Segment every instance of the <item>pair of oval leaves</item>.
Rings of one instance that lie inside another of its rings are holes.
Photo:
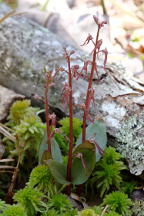
[[[74,147],[73,154],[72,171],[71,169],[72,180],[71,182],[67,181],[67,165],[62,163],[62,157],[60,149],[58,144],[54,138],[52,140],[52,158],[54,159],[49,159],[48,162],[48,166],[53,176],[56,180],[58,183],[68,185],[68,184],[72,184],[77,185],[82,184],[87,181],[87,180],[91,174],[95,166],[96,161],[100,161],[99,160],[101,156],[101,151],[103,151],[106,146],[107,140],[106,131],[106,127],[104,123],[102,121],[98,120],[88,126],[86,130],[86,140],[88,140],[92,139],[95,141],[96,145],[95,144],[88,141],[84,143],[82,143],[82,135],[80,135],[80,136],[76,142],[76,146]],[[43,153],[46,151],[47,147],[46,136],[45,139],[42,143],[40,147],[39,156],[39,161],[41,161]]]

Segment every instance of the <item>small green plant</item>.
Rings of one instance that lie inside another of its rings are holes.
[[[31,150],[29,151],[34,150],[36,152],[38,152],[39,146],[42,139],[44,135],[44,132],[45,126],[41,121],[39,117],[34,114],[32,116],[32,114],[25,117],[24,118],[19,125],[15,126],[14,129],[15,130],[14,134],[17,138],[19,143],[24,143],[23,149],[24,151],[28,149]]]
[[[73,210],[68,210],[68,211],[60,214],[60,216],[77,216],[77,210],[75,209],[71,209]],[[59,215],[58,214],[58,216],[59,216]]]
[[[65,212],[60,213],[57,211],[53,209],[49,210],[45,213],[41,215],[44,216],[77,216],[77,210],[76,209],[72,209],[68,210]]]
[[[79,137],[80,134],[82,129],[81,130],[82,122],[81,120],[77,118],[73,118],[73,136],[75,140]],[[58,122],[62,125],[61,126],[62,133],[68,137],[69,137],[70,133],[70,131],[69,118],[67,117],[65,118],[64,118]]]
[[[69,117],[67,117],[63,118],[63,119],[59,121],[59,123],[61,126],[59,129],[59,133],[55,133],[55,135],[54,136],[61,149],[65,156],[66,155],[68,154],[69,145],[68,147],[69,140],[70,130],[69,121]],[[82,127],[82,122],[81,120],[77,118],[73,118],[73,138],[74,144],[76,140],[79,136],[82,130],[81,125]]]
[[[10,113],[8,117],[8,122],[5,124],[10,127],[12,131],[12,135],[16,137],[16,141],[17,142],[13,143],[6,138],[5,137],[4,141],[6,144],[8,150],[13,153],[18,155],[20,158],[20,162],[22,162],[25,156],[25,151],[28,150],[32,152],[36,152],[34,154],[38,153],[39,146],[44,135],[45,126],[37,115],[36,112],[39,110],[36,108],[34,108],[29,105],[31,105],[29,100],[21,100],[23,101],[18,101],[14,102],[10,109]],[[16,151],[13,150],[16,149]]]
[[[27,216],[27,215],[24,208],[22,208],[24,207],[18,204],[16,205],[7,205],[7,207],[3,212],[1,215],[2,216]]]
[[[48,166],[44,165],[39,165],[33,169],[30,175],[28,185],[31,187],[37,187],[41,190],[45,190],[48,185],[53,178],[49,170]]]
[[[13,137],[14,137],[13,141],[9,140],[6,136],[3,140],[3,141],[6,145],[6,150],[9,155],[14,158],[17,158],[17,163],[15,169],[13,173],[12,179],[14,179],[10,185],[8,189],[8,191],[7,195],[12,202],[12,200],[13,192],[18,174],[19,170],[19,165],[23,163],[24,161],[28,159],[29,160],[29,164],[32,166],[34,159],[38,159],[38,154],[39,146],[44,135],[45,126],[42,122],[40,118],[38,117],[37,112],[39,109],[31,107],[30,105],[31,105],[29,100],[23,100],[21,101],[17,101],[12,105],[10,109],[10,113],[8,117],[8,122],[5,124],[9,127]],[[28,157],[30,153],[31,157]]]
[[[47,204],[49,209],[55,209],[59,214],[65,212],[66,212],[71,209],[72,209],[72,206],[66,195],[59,193],[61,194],[57,194],[52,197],[48,202],[48,204]]]
[[[85,209],[81,211],[78,213],[78,216],[97,216],[97,215],[94,210],[90,209]]]
[[[41,215],[43,216],[58,216],[59,215],[57,211],[54,209],[50,209],[52,210],[49,210],[46,212]]]
[[[59,193],[60,189],[60,188],[56,183],[53,178],[53,176],[52,176],[50,171],[47,165],[39,165],[33,169],[31,173],[29,178],[29,182],[26,184],[31,187],[35,187],[39,190],[45,193],[47,193],[47,197],[50,198],[52,198],[52,196],[58,193]]]
[[[97,206],[95,206],[91,207],[92,211],[93,209],[96,215],[101,215],[102,213],[102,209],[101,205]]]
[[[132,202],[128,197],[128,195],[123,193],[124,192],[116,191],[115,191],[107,195],[106,196],[103,201],[103,205],[108,205],[110,210],[115,212],[124,216],[126,215],[128,215],[126,216],[131,215],[130,208],[132,206]]]
[[[7,205],[5,202],[0,199],[0,214],[6,209]]]
[[[57,143],[58,143],[61,150],[63,154],[63,155],[67,155],[68,153],[68,148],[69,150],[68,145],[68,140],[66,140],[64,135],[61,133],[55,133],[54,137]]]
[[[109,211],[111,212],[104,214],[104,216],[121,216],[121,215],[113,211]]]
[[[27,114],[36,112],[36,109],[29,106],[31,105],[30,100],[20,100],[22,101],[17,101],[13,103],[10,109],[10,113],[8,117],[8,121],[7,125],[11,126],[15,126],[19,124],[20,124],[21,120],[25,119],[24,118]]]
[[[25,188],[20,190],[16,192],[13,198],[14,200],[15,201],[22,205],[24,208],[28,216],[35,216],[36,212],[40,212],[44,211],[46,207],[45,206],[44,202],[42,201],[42,197],[45,197],[43,193],[39,191],[34,188],[29,187],[25,187]]]
[[[126,167],[122,161],[119,160],[122,158],[120,154],[116,152],[114,148],[113,147],[109,147],[105,149],[103,156],[96,166],[96,171],[94,171],[92,179],[90,181],[92,186],[93,185],[96,183],[96,187],[100,190],[100,196],[102,197],[104,194],[105,193],[109,191],[111,187],[119,189],[120,188],[120,184],[122,181],[121,170],[127,169],[126,168]]]
[[[126,181],[122,182],[121,186],[121,190],[125,193],[129,195],[131,195],[134,190],[136,187],[136,182],[131,180],[130,182],[124,182]]]

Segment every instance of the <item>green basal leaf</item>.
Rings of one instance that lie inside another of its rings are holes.
[[[62,161],[62,156],[61,151],[57,142],[54,137],[53,139],[52,137],[52,147],[51,145],[52,149],[52,157],[55,161],[62,162],[63,160]]]
[[[49,150],[45,150],[43,153],[41,163],[43,164],[47,164],[47,161],[50,159],[52,159],[51,154],[47,151]]]
[[[96,121],[88,126],[86,129],[86,140],[94,139],[96,143],[97,143],[100,148],[100,149],[104,150],[106,146],[107,142],[106,127],[106,126],[103,121],[99,120]],[[96,161],[99,161],[101,157],[101,153],[100,152],[98,149],[98,147],[96,147]],[[80,136],[76,142],[76,146],[80,145],[82,142],[82,135],[80,135]]]
[[[94,151],[95,151],[95,145],[89,141],[87,141],[75,147],[73,151],[73,154],[75,154],[81,151],[81,149],[88,149]]]
[[[52,143],[52,147],[51,145],[52,151],[52,158],[57,161],[60,162],[62,162],[62,156],[61,151],[58,144],[55,139],[54,136],[51,141]],[[38,155],[39,155],[39,165],[43,159],[43,155],[44,153],[48,148],[47,139],[47,135],[45,131],[45,134],[43,138],[42,143],[41,143]]]
[[[58,162],[54,160],[50,160],[52,159],[48,160],[48,166],[52,175],[58,183],[68,185],[71,183],[66,180],[67,172],[67,166],[64,164]]]
[[[39,164],[41,164],[44,152],[48,149],[47,140],[47,134],[45,130],[45,133],[41,143],[40,146],[38,154],[38,158]]]
[[[87,141],[86,142],[78,146],[73,153],[73,157],[74,157],[72,165],[72,183],[75,185],[83,184],[83,183],[87,181],[87,180],[91,174],[95,166],[96,159],[95,154],[95,145]]]

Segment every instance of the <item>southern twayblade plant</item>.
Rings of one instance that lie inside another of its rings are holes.
[[[107,58],[107,50],[100,50],[102,43],[102,39],[99,40],[99,35],[101,28],[107,23],[103,21],[101,23],[96,16],[93,16],[95,23],[96,23],[98,28],[95,41],[94,42],[92,35],[91,37],[90,33],[83,45],[87,45],[91,40],[92,44],[93,42],[94,48],[92,52],[92,62],[90,62],[91,64],[90,78],[89,79],[88,86],[85,103],[84,108],[83,122],[82,137],[82,142],[85,142],[86,138],[86,121],[89,115],[90,104],[92,100],[93,102],[94,100],[94,89],[92,87],[92,83],[94,75],[94,73],[95,71],[98,77],[97,62],[97,57],[100,52],[103,52],[105,54],[104,65],[104,69],[106,64]],[[87,71],[88,61],[87,64],[85,62],[86,67],[85,70],[87,75]]]
[[[68,68],[68,90],[67,94],[69,98],[69,123],[70,127],[69,144],[69,151],[68,156],[67,173],[67,181],[71,182],[72,180],[72,175],[71,171],[72,167],[72,159],[73,143],[73,105],[72,94],[73,96],[72,89],[72,73],[70,61],[70,56],[75,52],[71,51],[70,54],[68,53],[66,49],[64,49],[65,54],[65,58],[67,62]],[[68,190],[69,195],[71,192],[71,185],[69,185]]]
[[[67,70],[63,68],[59,68],[59,72],[60,71],[66,72],[68,76],[68,80],[65,84],[63,88],[63,93],[62,100],[69,108],[69,123],[70,127],[69,140],[69,144],[68,161],[67,165],[62,162],[62,157],[61,152],[59,146],[54,137],[55,129],[55,125],[50,126],[50,122],[55,122],[51,115],[49,114],[48,97],[48,91],[50,86],[52,85],[54,76],[52,76],[52,72],[48,72],[46,76],[45,97],[46,120],[47,128],[47,143],[48,147],[47,151],[49,155],[47,163],[50,170],[53,176],[57,181],[59,183],[68,185],[67,193],[70,194],[71,192],[71,185],[78,185],[82,184],[87,181],[93,170],[95,166],[95,162],[99,160],[101,156],[106,145],[107,140],[106,133],[106,129],[105,124],[101,121],[93,121],[87,128],[87,120],[91,120],[89,112],[91,101],[95,105],[94,96],[94,90],[92,86],[93,79],[95,71],[99,79],[96,61],[99,53],[101,52],[105,54],[104,63],[104,70],[106,65],[107,55],[107,50],[101,50],[102,40],[99,39],[99,34],[101,29],[107,22],[101,22],[94,16],[94,20],[98,27],[97,34],[94,42],[92,35],[91,37],[90,33],[83,45],[87,45],[91,41],[94,46],[92,53],[92,61],[84,61],[84,67],[80,70],[78,65],[71,66],[71,56],[76,52],[72,51],[68,51],[64,47],[64,54],[67,64]],[[83,122],[82,133],[76,142],[74,147],[73,132],[73,97],[72,80],[74,79],[78,80],[81,76],[88,80],[88,86],[86,96],[85,103],[80,105],[84,112],[83,118]],[[41,145],[40,152],[40,161],[45,150],[46,150],[45,144]],[[91,66],[90,75],[88,73],[88,66]]]
[[[49,104],[48,97],[49,89],[53,84],[54,86],[54,79],[57,73],[57,70],[53,75],[53,72],[51,71],[45,71],[45,81],[46,79],[45,84],[45,108],[46,124],[47,141],[47,151],[50,157],[51,157],[52,151],[51,146],[52,148],[52,144],[51,144],[53,136],[54,136],[55,132],[58,132],[58,129],[56,127],[56,116],[53,112],[53,114],[50,114],[49,109]]]

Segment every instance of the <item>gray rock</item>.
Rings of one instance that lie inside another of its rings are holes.
[[[24,99],[24,96],[6,88],[0,85],[0,122],[5,119],[8,113],[9,108],[10,106],[15,100],[20,99]]]

